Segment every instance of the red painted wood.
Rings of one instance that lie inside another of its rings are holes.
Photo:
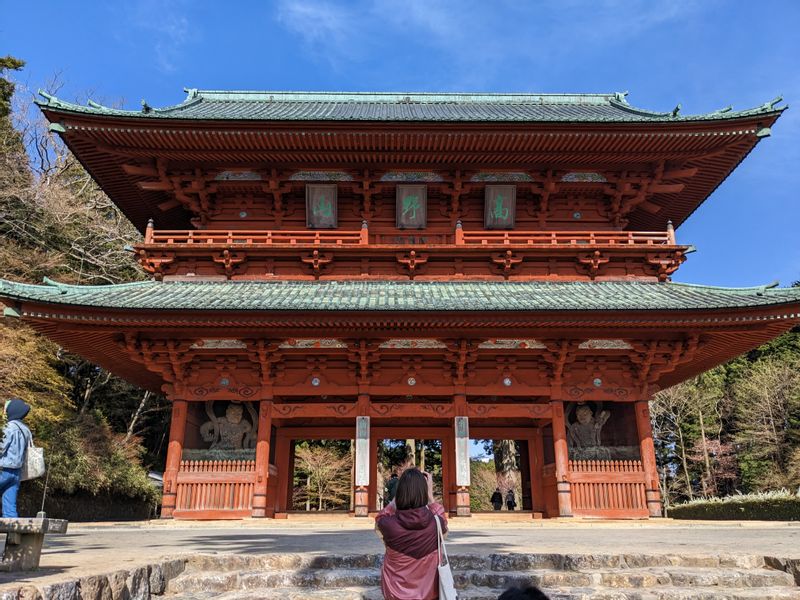
[[[256,477],[253,500],[253,517],[265,517],[267,512],[267,492],[270,476],[269,461],[272,421],[272,402],[264,400],[259,403],[259,411],[255,466]]]
[[[180,464],[185,434],[187,414],[187,401],[179,399],[173,400],[166,464],[163,479],[164,488],[162,501],[161,518],[171,518],[176,505],[177,486],[176,481]]]

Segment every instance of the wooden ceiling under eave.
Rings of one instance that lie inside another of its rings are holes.
[[[661,230],[669,218],[679,226],[716,188],[759,142],[758,132],[770,127],[781,113],[769,113],[740,119],[665,123],[474,123],[195,121],[159,119],[156,123],[110,115],[77,114],[43,107],[47,119],[64,127],[63,140],[81,163],[141,232],[149,219],[154,217],[157,229],[189,229],[191,215],[179,206],[163,213],[157,206],[172,199],[168,192],[141,191],[137,183],[142,180],[123,171],[122,164],[166,161],[170,168],[276,168],[282,170],[426,170],[449,171],[455,168],[492,171],[513,170],[535,171],[549,169],[592,171],[653,170],[661,160],[671,167],[698,168],[680,193],[659,193],[647,199],[662,209],[656,212],[637,209],[631,214],[628,230]]]

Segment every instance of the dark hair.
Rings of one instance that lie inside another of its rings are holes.
[[[414,509],[428,505],[428,494],[426,477],[418,468],[409,468],[403,472],[398,483],[395,498],[395,503],[398,510]]]
[[[549,600],[548,596],[543,593],[540,589],[534,586],[530,586],[523,589],[524,588],[513,587],[508,589],[499,596],[498,600]]]

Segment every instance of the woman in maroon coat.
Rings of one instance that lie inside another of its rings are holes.
[[[434,501],[431,475],[412,468],[405,471],[400,478],[394,500],[376,516],[376,526],[386,546],[386,551],[382,569],[381,584],[383,594],[386,600],[438,600],[438,555],[436,517],[440,518],[443,533],[447,531],[447,519],[442,505]]]

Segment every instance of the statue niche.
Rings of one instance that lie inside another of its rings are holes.
[[[603,445],[601,438],[601,433],[611,414],[608,410],[602,410],[602,402],[597,406],[597,415],[588,404],[582,403],[578,404],[576,410],[574,404],[570,403],[567,407],[565,420],[568,431],[567,435],[571,458],[582,460],[608,460],[612,458],[611,449]],[[575,422],[570,422],[571,412],[575,409]]]
[[[255,412],[250,403],[245,403],[250,417],[249,421],[245,418],[243,403],[231,402],[226,406],[224,416],[218,417],[214,408],[214,401],[209,401],[204,404],[209,420],[201,426],[200,433],[204,441],[210,443],[209,450],[231,451],[246,450],[254,448],[256,439],[254,423],[258,423]]]

